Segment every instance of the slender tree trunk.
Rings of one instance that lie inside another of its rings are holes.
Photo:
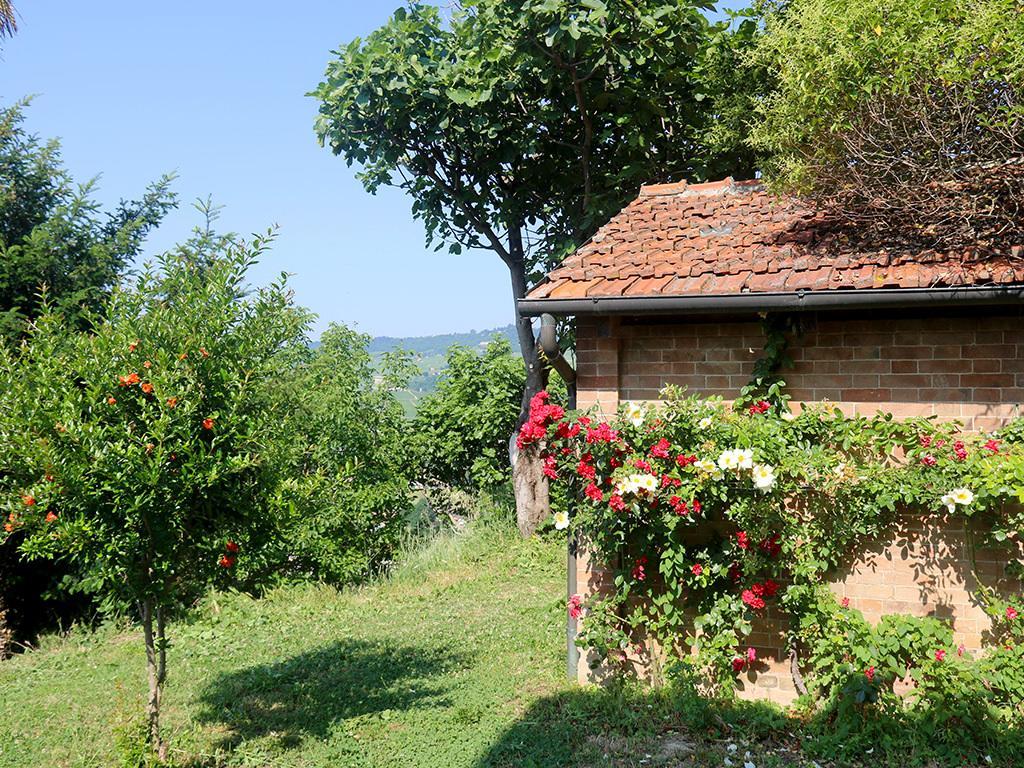
[[[164,619],[162,610],[154,607],[152,599],[147,598],[141,605],[146,655],[149,691],[146,708],[149,742],[161,761],[165,761],[167,757],[167,745],[161,737],[160,723],[159,718],[163,684],[166,672],[166,655],[164,639]],[[156,624],[154,632],[154,618]]]
[[[536,445],[517,452],[513,436],[510,442],[510,454],[512,461],[513,486],[517,511],[517,522],[520,532],[525,536],[531,535],[540,523],[550,513],[548,479],[543,473],[543,463]],[[530,319],[520,316],[516,311],[516,328],[520,351],[526,366],[526,382],[521,401],[521,408],[517,428],[527,420],[531,398],[546,386],[546,372],[539,355]],[[509,267],[514,302],[525,297],[527,290],[525,259],[520,230],[513,228],[509,234],[509,250],[512,257]]]
[[[0,662],[10,656],[12,652],[13,638],[13,632],[8,623],[6,602],[2,590],[4,585],[0,585]]]

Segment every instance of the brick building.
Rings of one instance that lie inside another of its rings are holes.
[[[1003,258],[929,252],[894,252],[857,246],[822,215],[791,199],[773,197],[759,183],[728,180],[712,183],[650,186],[519,303],[522,314],[574,316],[577,329],[577,406],[611,413],[625,400],[655,400],[665,384],[685,386],[693,393],[733,398],[748,381],[764,344],[762,313],[793,313],[800,325],[789,346],[794,367],[783,372],[793,403],[830,400],[850,415],[888,411],[899,417],[930,415],[963,422],[968,429],[991,430],[1018,416],[1024,387],[1024,247],[1007,248]],[[898,530],[834,576],[833,588],[872,621],[889,612],[951,618],[958,641],[979,648],[988,617],[972,597],[975,586],[960,523],[950,527],[938,513],[927,518],[905,519]],[[787,703],[795,696],[783,635],[785,616],[769,615],[752,639],[768,663],[742,680],[746,695]],[[1006,590],[1020,588],[1003,574],[1004,554],[981,551],[977,570],[982,579]],[[600,586],[602,571],[579,558],[576,590],[584,596]],[[586,679],[589,667],[580,661],[579,676]]]

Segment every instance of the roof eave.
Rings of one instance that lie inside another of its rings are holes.
[[[618,296],[554,299],[521,299],[516,303],[520,316],[538,316],[546,313],[558,316],[595,314],[612,315],[703,315],[756,313],[770,311],[820,311],[871,308],[907,308],[929,306],[975,306],[1019,303],[1024,299],[1024,285],[968,286],[941,288],[895,288],[843,289],[811,291],[694,295],[690,296]]]

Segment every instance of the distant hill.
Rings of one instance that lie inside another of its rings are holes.
[[[368,348],[369,352],[376,356],[398,348],[405,349],[424,356],[445,355],[451,345],[474,347],[486,345],[496,334],[506,336],[514,346],[518,343],[516,338],[515,327],[511,324],[505,327],[478,331],[474,330],[464,333],[456,333],[424,336],[396,337],[381,336],[373,338]]]
[[[415,354],[420,373],[411,380],[407,389],[397,393],[409,416],[415,414],[416,404],[422,396],[434,391],[439,377],[446,367],[447,350],[454,345],[481,349],[497,335],[508,337],[514,350],[519,348],[514,326],[510,324],[506,327],[461,333],[404,337],[374,337],[367,348],[376,362],[386,353],[398,349],[408,350]]]

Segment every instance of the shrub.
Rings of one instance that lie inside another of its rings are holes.
[[[235,564],[261,549],[272,527],[267,512],[273,485],[267,482],[267,459],[281,424],[265,406],[264,384],[279,375],[280,350],[301,342],[307,315],[294,309],[282,281],[250,294],[245,284],[246,272],[269,242],[263,237],[248,245],[200,237],[146,269],[134,286],[115,292],[102,316],[91,319],[91,333],[77,333],[60,314],[44,314],[18,349],[0,351],[0,385],[5,393],[0,418],[0,503],[4,508],[4,538],[13,539],[24,557],[70,561],[81,571],[83,583],[110,607],[138,610],[142,620],[149,678],[148,731],[151,745],[165,754],[158,721],[168,647],[165,628],[168,612],[197,598],[210,584],[230,585]]]
[[[448,352],[447,367],[438,384],[436,391],[421,401],[412,428],[414,436],[413,454],[418,479],[437,481],[465,489],[485,489],[506,482],[510,476],[509,441],[516,428],[526,376],[522,360],[513,354],[509,341],[503,337],[495,337],[481,354],[467,347],[453,346]]]
[[[269,408],[279,420],[281,440],[275,445],[271,460],[278,487],[272,505],[277,534],[262,552],[259,567],[252,575],[259,582],[261,571],[321,580],[336,584],[356,583],[389,564],[404,532],[404,513],[410,505],[406,452],[407,424],[393,390],[404,386],[409,370],[402,358],[392,360],[378,379],[366,348],[370,338],[334,324],[322,336],[318,348],[305,347],[290,352],[281,376],[268,388]]]

